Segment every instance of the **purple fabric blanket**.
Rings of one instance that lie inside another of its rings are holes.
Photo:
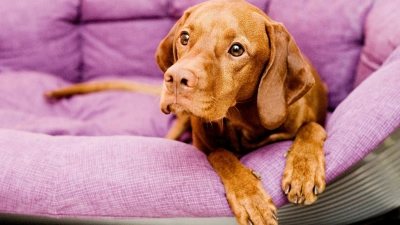
[[[44,92],[69,85],[75,82],[120,79],[160,84],[162,76],[155,63],[154,54],[158,44],[186,8],[202,1],[157,0],[145,1],[119,0],[117,5],[115,1],[97,0],[18,0],[2,0],[0,4],[0,132],[0,213],[35,215],[58,217],[119,218],[202,217],[233,216],[226,200],[222,183],[207,161],[206,156],[189,144],[162,139],[176,118],[159,111],[159,98],[138,93],[113,91],[97,93],[56,101],[48,101],[43,96]],[[398,1],[340,0],[327,4],[324,0],[291,1],[287,0],[252,0],[251,2],[263,10],[275,20],[283,22],[294,37],[301,49],[311,60],[329,88],[330,107],[332,112],[326,125],[328,136],[325,146],[327,173],[327,181],[330,182],[365,156],[400,125],[400,19],[398,11],[400,5]],[[284,141],[263,147],[243,157],[242,162],[262,175],[265,188],[279,207],[288,202],[279,186],[285,161],[284,155],[292,141]],[[385,18],[386,23],[378,22],[377,18]]]

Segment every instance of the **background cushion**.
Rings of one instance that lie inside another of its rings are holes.
[[[389,1],[379,0],[375,2],[374,6],[366,19],[364,28],[365,32],[365,42],[360,59],[354,85],[357,86],[370,75],[380,67],[385,60],[400,44],[400,15],[398,10],[400,7],[400,1]]]
[[[138,1],[134,2],[129,0],[108,1],[82,0],[82,21],[83,23],[81,32],[82,38],[83,68],[83,79],[84,81],[100,77],[108,76],[131,77],[156,77],[162,80],[162,73],[158,67],[155,60],[155,54],[158,44],[168,32],[174,21],[167,18],[168,1]]]
[[[9,67],[15,70],[31,70],[51,73],[70,81],[79,81],[80,77],[80,41],[78,31],[76,27],[79,17],[78,6],[79,8],[79,0],[37,0],[33,1],[27,0],[21,0],[17,1],[9,0],[2,0],[0,3],[0,65]]]
[[[49,74],[22,71],[20,72],[8,72],[0,73],[0,128],[5,128],[57,135],[134,135],[164,137],[174,120],[174,116],[163,114],[159,108],[159,101],[158,97],[133,92],[113,91],[109,91],[78,96],[68,99],[63,99],[58,101],[45,99],[43,95],[45,92],[66,86],[72,84],[64,80]]]
[[[117,76],[125,78],[134,77],[158,77],[161,81],[163,76],[155,61],[155,53],[159,42],[165,37],[173,23],[170,19],[144,19],[143,20],[121,21],[91,22],[85,23],[82,27],[83,74],[83,80],[86,81],[99,77],[112,76]]]

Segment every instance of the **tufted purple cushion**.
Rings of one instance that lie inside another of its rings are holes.
[[[9,67],[18,70],[31,70],[49,72],[70,81],[79,81],[80,77],[79,64],[80,66],[80,41],[78,31],[75,23],[78,23],[78,12],[79,0],[60,0],[56,1],[50,0],[21,0],[17,1],[9,0],[2,0],[0,3],[0,25],[1,29],[0,36],[0,65]]]
[[[76,96],[70,99],[65,99],[58,101],[48,101],[42,96],[45,92],[72,84],[52,75],[34,72],[7,72],[0,74],[0,128],[5,128],[57,135],[130,135],[151,136],[164,137],[173,121],[173,117],[164,115],[159,109],[159,98],[143,94],[128,92],[104,92],[81,96]],[[148,79],[147,83],[155,83]]]
[[[82,3],[82,18],[83,22],[82,29],[83,73],[83,80],[89,80],[98,77],[106,76],[133,77],[141,76],[162,78],[162,74],[155,62],[155,52],[159,43],[173,25],[173,21],[167,18],[167,13],[166,9],[168,5],[168,1],[139,1],[135,2],[127,0],[118,0],[118,3],[109,1],[84,0]]]
[[[152,1],[143,1],[121,0],[115,0],[111,1],[107,0],[82,0],[82,13],[81,17],[82,21],[87,22],[117,22],[120,20],[124,20],[141,19],[163,17],[167,16],[168,11],[166,10],[168,6],[168,0]]]
[[[355,81],[355,86],[359,85],[362,81],[381,66],[384,61],[400,43],[400,15],[398,11],[400,7],[400,1],[388,1],[378,0],[366,19],[365,26],[365,45],[362,52]]]
[[[146,19],[138,21],[101,22],[87,23],[82,26],[82,45],[84,65],[83,66],[83,80],[89,80],[98,77],[108,76],[112,75],[122,77],[134,77],[141,76],[162,78],[162,74],[155,61],[155,53],[159,41],[168,33],[169,29],[172,25],[172,21],[165,19]]]

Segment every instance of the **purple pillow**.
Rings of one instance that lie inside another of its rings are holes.
[[[29,0],[0,0],[0,13],[1,17],[0,22],[0,65],[9,67],[15,70],[31,70],[51,73],[70,81],[80,81],[80,76],[79,68],[81,59],[79,50],[80,46],[80,40],[77,27],[78,17],[79,0],[37,0],[33,1]]]
[[[400,1],[377,1],[366,19],[364,27],[365,31],[365,44],[362,51],[355,80],[355,86],[357,86],[380,67],[386,58],[393,52],[396,47],[400,46],[400,15],[399,11],[400,7]]]

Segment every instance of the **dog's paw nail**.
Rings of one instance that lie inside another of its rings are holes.
[[[285,191],[286,196],[288,194],[290,190],[290,186],[288,185],[287,184]]]
[[[294,204],[298,204],[299,202],[299,197],[296,195],[294,199]]]
[[[298,204],[302,204],[305,200],[305,196],[303,195],[299,198],[298,203]]]
[[[272,213],[273,218],[277,221],[278,221],[278,218],[276,214],[274,213]]]
[[[261,174],[253,170],[252,173],[257,179],[261,180],[262,178]]]
[[[287,156],[290,152],[290,151],[289,149],[286,153],[285,151],[284,157],[286,158]]]
[[[250,225],[254,225],[253,224],[251,220],[248,220],[248,224]]]
[[[318,186],[314,186],[314,194],[317,195],[318,193]]]

